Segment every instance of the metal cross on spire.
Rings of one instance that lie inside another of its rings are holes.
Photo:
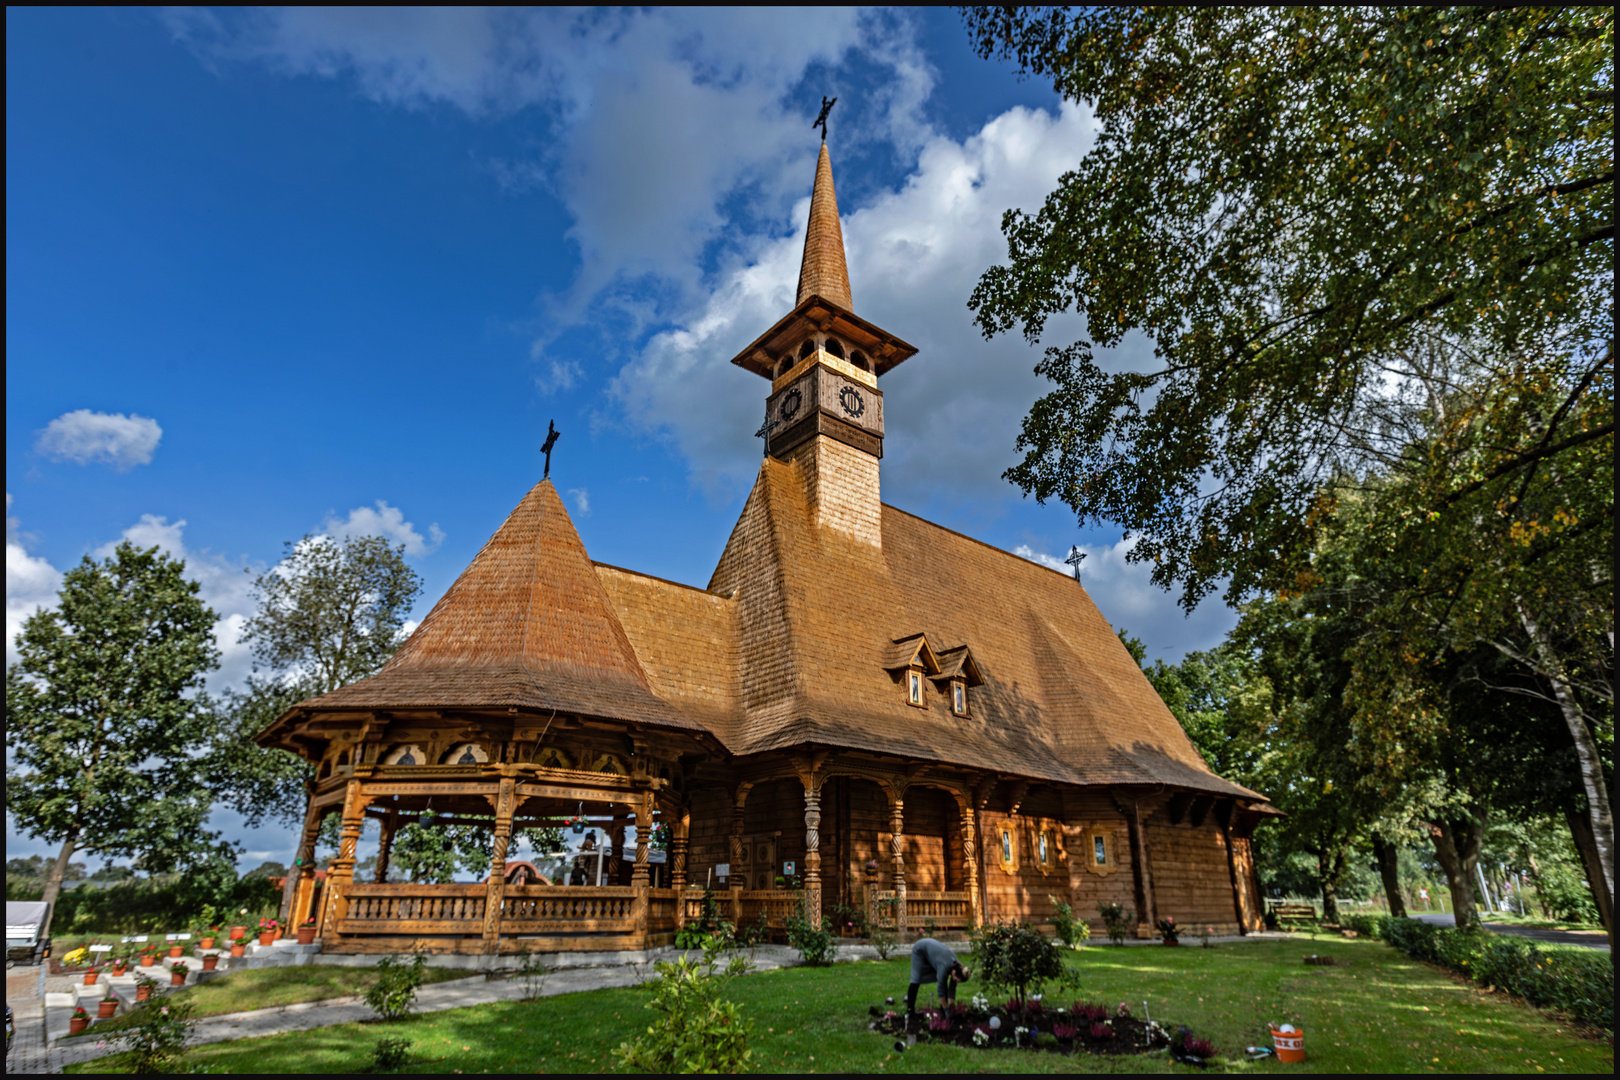
[[[768,455],[769,451],[769,437],[774,428],[779,425],[780,421],[773,419],[767,409],[764,420],[760,428],[754,433],[755,437],[764,439],[764,453]]]
[[[831,109],[838,99],[823,97],[819,115],[812,125],[813,128],[820,128],[822,141],[825,142],[827,137],[827,119]]]
[[[549,420],[548,425],[548,434],[541,449],[545,456],[545,470],[543,479],[549,479],[552,449],[560,436],[554,425],[554,420]]]
[[[1080,579],[1080,570],[1081,564],[1086,557],[1086,553],[1080,551],[1079,546],[1073,546],[1065,562],[1074,567],[1074,577],[1077,583]]]

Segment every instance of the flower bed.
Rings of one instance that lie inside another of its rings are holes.
[[[1133,1016],[1125,1003],[1111,1009],[1105,1005],[1076,1002],[1066,1007],[1047,1008],[1039,1000],[992,1005],[982,997],[976,997],[971,1005],[956,1004],[943,1009],[919,1010],[915,1023],[918,1040],[976,1048],[1112,1055],[1133,1055],[1165,1049],[1171,1046],[1171,1033],[1158,1022]],[[869,1029],[882,1035],[905,1037],[905,1015],[873,1005]]]

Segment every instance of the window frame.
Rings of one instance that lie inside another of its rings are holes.
[[[970,706],[965,678],[954,678],[950,680],[951,688],[951,710],[954,716],[965,717],[970,716]]]
[[[913,666],[907,669],[907,703],[913,707],[926,708],[925,674],[922,668],[917,666]]]

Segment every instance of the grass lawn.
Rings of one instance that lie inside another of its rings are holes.
[[[159,988],[166,1000],[189,1001],[195,1004],[194,1017],[200,1018],[364,994],[376,983],[376,969],[309,964],[305,965],[246,970],[171,991],[165,987]],[[428,984],[472,977],[475,971],[424,968],[424,984]],[[129,1014],[96,1025],[77,1038],[99,1037],[126,1024]]]
[[[1240,1071],[1360,1072],[1613,1072],[1613,1046],[1498,995],[1482,992],[1374,941],[1254,941],[1214,948],[1090,947],[1070,958],[1084,979],[1086,1001],[1128,1002],[1139,1016],[1144,998],[1154,1020],[1190,1026]],[[429,1014],[395,1024],[355,1024],[199,1047],[188,1065],[223,1072],[356,1072],[370,1064],[370,1050],[381,1036],[405,1037],[414,1043],[405,1072],[617,1072],[611,1049],[652,1022],[644,989],[604,989],[527,1003],[506,1002]],[[751,975],[732,983],[730,996],[752,1022],[755,1072],[978,1072],[1173,1071],[1182,1069],[1162,1054],[1137,1057],[1076,1057],[925,1045],[897,1055],[891,1040],[867,1032],[867,1007],[904,994],[909,961],[896,959]],[[1266,1043],[1265,1021],[1292,1022],[1305,1030],[1308,1060],[1302,1067],[1241,1060],[1243,1046]],[[1312,951],[1336,958],[1336,967],[1305,967],[1301,959]],[[112,1071],[118,1061],[103,1059],[68,1071]]]

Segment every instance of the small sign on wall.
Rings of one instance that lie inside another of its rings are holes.
[[[730,863],[717,864],[715,868],[715,876],[722,878],[729,878],[730,874]]]
[[[783,876],[792,876],[796,874],[796,863],[791,861],[783,862]]]

